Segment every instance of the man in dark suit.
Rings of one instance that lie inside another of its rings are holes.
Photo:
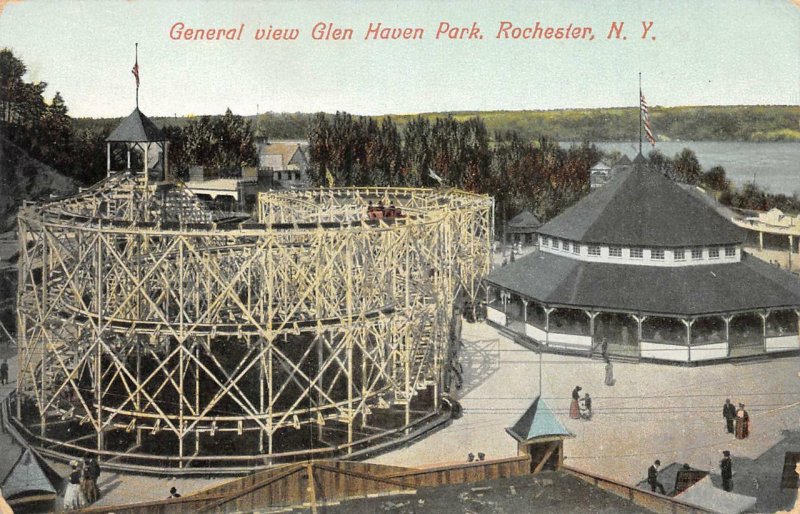
[[[729,451],[725,450],[723,453],[724,458],[720,462],[721,475],[722,477],[723,490],[728,492],[732,491],[732,464]]]
[[[655,460],[654,464],[648,468],[648,475],[647,482],[651,487],[651,492],[656,492],[656,488],[659,488],[660,494],[665,495],[665,490],[662,484],[658,480],[658,469],[660,465],[660,460]]]
[[[726,421],[727,432],[733,434],[734,432],[734,420],[736,416],[736,409],[734,405],[730,402],[730,399],[726,399],[725,403],[723,407],[723,416]]]

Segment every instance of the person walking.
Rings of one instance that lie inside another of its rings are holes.
[[[730,452],[726,449],[723,453],[723,458],[720,462],[720,466],[722,479],[723,489],[724,491],[728,492],[732,491],[733,484],[732,481],[732,462],[730,456]]]
[[[608,342],[607,338],[604,337],[602,340],[601,347],[601,355],[604,360],[608,361]]]
[[[579,392],[583,389],[579,386],[576,386],[572,392],[572,399],[570,407],[570,419],[581,419],[579,400],[580,396]]]
[[[64,509],[68,510],[81,509],[84,503],[82,497],[81,484],[81,471],[78,466],[78,461],[73,460],[71,463],[71,471],[68,477],[68,482],[64,496]]]
[[[735,435],[736,439],[744,439],[748,437],[750,433],[750,424],[749,415],[745,409],[744,410],[745,405],[743,403],[739,403],[739,408],[736,413],[735,424]]]
[[[731,403],[730,399],[726,399],[725,403],[723,407],[723,416],[726,421],[726,428],[728,433],[733,434],[734,432],[734,422],[736,415],[736,410],[735,406]]]
[[[605,369],[605,380],[604,382],[606,386],[615,386],[615,381],[614,376],[613,367],[612,363],[607,358]]]
[[[8,383],[8,366],[7,359],[3,359],[3,361],[0,365],[0,385],[4,385]]]
[[[658,472],[660,465],[660,460],[655,460],[653,465],[648,468],[648,476],[647,481],[651,488],[651,492],[656,492],[656,488],[659,488],[660,494],[665,495],[665,490],[662,484],[658,480]]]

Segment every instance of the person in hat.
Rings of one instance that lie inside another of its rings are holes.
[[[170,488],[170,494],[169,498],[180,498],[181,496],[177,491],[176,487],[174,486]]]
[[[735,406],[731,403],[730,399],[726,399],[725,403],[723,407],[723,416],[726,421],[726,428],[728,433],[733,434],[734,432],[734,420],[736,416],[736,410]]]
[[[739,408],[736,413],[735,424],[735,435],[736,439],[744,439],[748,437],[750,432],[750,424],[749,415],[745,409],[745,405],[743,403],[739,403]]]
[[[97,501],[99,497],[99,492],[97,482],[100,472],[99,466],[89,453],[87,453],[84,458],[82,474],[82,490],[87,502],[91,504]]]
[[[583,389],[579,386],[576,386],[572,393],[572,401],[570,407],[570,419],[580,419],[580,406],[579,404],[580,396],[579,392]]]
[[[64,496],[64,509],[67,510],[80,509],[84,504],[81,488],[81,472],[78,461],[74,460],[70,462],[71,470],[67,480],[68,482]]]
[[[659,488],[660,494],[665,495],[665,490],[662,484],[658,480],[658,471],[661,464],[659,460],[655,460],[653,465],[648,468],[648,475],[647,482],[651,487],[651,492],[656,492],[656,488]]]
[[[730,456],[730,451],[726,450],[722,452],[724,457],[720,462],[720,466],[723,488],[723,490],[728,492],[732,491],[733,484],[732,483],[732,462]]]

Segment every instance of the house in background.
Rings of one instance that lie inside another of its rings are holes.
[[[590,168],[590,184],[591,190],[601,186],[607,182],[610,177],[611,170],[611,166],[610,166],[600,159],[595,165]]]
[[[293,142],[276,142],[259,145],[258,151],[259,165],[259,176],[263,172],[270,176],[272,186],[278,188],[290,188],[307,187],[309,182],[307,173],[308,161],[299,143]]]

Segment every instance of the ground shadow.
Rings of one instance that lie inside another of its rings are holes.
[[[757,498],[756,512],[775,512],[781,510],[790,510],[796,501],[798,489],[781,488],[785,454],[789,452],[800,452],[800,430],[783,430],[783,439],[755,459],[744,458],[731,454],[734,475],[732,492]],[[711,473],[712,483],[717,487],[722,488],[722,480],[718,469]]]
[[[487,340],[469,341],[465,341],[459,352],[459,361],[463,370],[462,376],[463,380],[462,386],[458,394],[459,397],[463,397],[481,384],[499,370],[499,360],[500,356],[497,339],[485,339]]]

